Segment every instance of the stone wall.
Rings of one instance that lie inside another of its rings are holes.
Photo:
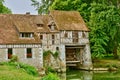
[[[35,45],[34,46],[24,47],[23,48],[21,47],[17,48],[19,47],[15,48],[17,47],[8,47],[11,48],[12,48],[13,52],[12,54],[17,56],[18,57],[18,61],[24,63],[34,66],[38,68],[42,68],[43,66],[43,51],[41,47],[40,48],[40,44],[39,46]],[[0,51],[0,62],[7,61],[9,61],[8,56],[8,49],[7,47],[5,48],[6,47],[2,48],[1,46]],[[31,48],[32,50],[32,58],[27,58],[26,55],[26,48]]]

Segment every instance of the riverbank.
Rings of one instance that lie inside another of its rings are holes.
[[[40,80],[40,78],[35,68],[31,66],[24,64],[20,63],[16,63],[2,62],[4,63],[0,63],[0,80],[19,80],[17,79],[22,80]]]
[[[100,70],[99,69],[103,70],[101,69],[106,70],[120,70],[120,60],[116,59],[97,59],[93,60],[93,69],[94,69],[98,70],[96,69]]]

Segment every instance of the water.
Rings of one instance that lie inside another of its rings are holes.
[[[120,80],[120,72],[116,71],[112,72],[104,71],[93,71],[95,72],[91,71],[87,71],[75,70],[71,70],[66,73],[58,75],[61,77],[61,80]]]

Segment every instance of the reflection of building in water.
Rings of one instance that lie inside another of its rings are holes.
[[[66,73],[58,73],[58,75],[60,78],[60,80],[67,80],[66,77]]]
[[[75,70],[73,71],[67,72],[66,79],[67,80],[92,80],[93,78],[93,72],[91,71],[83,71]],[[62,78],[61,80],[63,80]]]
[[[83,71],[83,80],[92,80],[93,76],[93,72],[91,71],[92,72],[87,71]]]

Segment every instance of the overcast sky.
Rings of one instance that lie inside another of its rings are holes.
[[[12,13],[15,14],[25,14],[26,12],[30,12],[30,14],[37,14],[37,11],[36,11],[34,6],[31,6],[32,2],[29,0],[5,0],[5,4],[4,2],[5,6],[7,6],[10,10],[11,8]]]

